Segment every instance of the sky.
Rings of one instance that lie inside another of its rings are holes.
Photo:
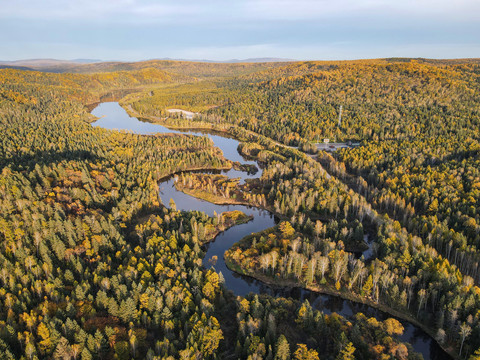
[[[480,57],[480,0],[155,0],[0,0],[0,60],[11,60],[41,58],[72,59],[82,58],[108,60],[134,61],[158,58],[221,60],[272,57],[306,60],[321,60],[399,57],[454,58]]]

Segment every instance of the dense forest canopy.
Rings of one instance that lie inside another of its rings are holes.
[[[243,74],[248,74],[262,70],[278,67],[287,64],[282,62],[230,63],[198,62],[171,60],[149,60],[138,62],[102,62],[87,64],[70,63],[66,62],[57,64],[53,63],[50,64],[46,63],[32,61],[32,64],[27,64],[25,70],[34,70],[57,73],[78,73],[89,74],[126,71],[136,71],[148,68],[153,68],[170,73],[189,77],[204,78],[212,78],[237,76]]]
[[[364,61],[331,63],[319,62],[296,63],[212,84],[200,83],[186,87],[175,85],[171,90],[154,92],[152,96],[132,101],[132,106],[140,113],[162,115],[165,108],[176,106],[202,111],[202,121],[232,123],[288,144],[310,148],[307,143],[320,139],[362,141],[363,146],[340,151],[335,158],[342,163],[331,164],[333,170],[346,168],[367,183],[362,188],[377,208],[407,225],[414,234],[435,239],[435,247],[470,276],[478,277],[476,248],[480,240],[478,152],[480,132],[480,65],[474,61],[403,61],[370,60]],[[343,107],[341,126],[338,121],[340,106]]]
[[[115,93],[127,109],[152,121],[183,127],[204,127],[222,131],[241,140],[239,152],[263,165],[262,177],[242,183],[220,176],[182,173],[176,186],[192,193],[214,194],[211,199],[231,199],[268,210],[281,218],[278,226],[243,239],[226,253],[227,262],[237,271],[267,281],[325,291],[373,305],[420,324],[451,354],[477,359],[480,346],[480,207],[479,141],[480,115],[480,64],[475,60],[382,59],[345,62],[308,62],[256,64],[224,64],[159,61],[81,65],[61,73],[0,69],[0,338],[0,351],[4,358],[121,359],[133,358],[348,359],[415,359],[419,356],[397,338],[404,330],[396,319],[381,321],[359,314],[349,319],[312,310],[310,303],[266,296],[235,297],[224,287],[221,274],[202,266],[203,246],[216,234],[241,219],[241,214],[227,214],[211,217],[199,212],[178,212],[173,204],[159,203],[158,181],[172,174],[195,169],[227,169],[233,166],[208,138],[183,135],[139,135],[91,127],[87,107]],[[322,139],[362,141],[360,147],[343,149],[331,155],[321,152],[313,158],[286,145],[300,145],[300,149],[314,149],[313,143]],[[174,108],[196,112],[194,119],[176,118],[166,110]],[[369,258],[356,255],[365,245],[365,235],[372,240],[372,252]],[[341,125],[338,121],[340,105],[343,109]]]
[[[421,59],[387,59],[347,62],[314,62],[294,63],[234,78],[217,80],[215,86],[197,83],[198,92],[172,90],[173,96],[168,97],[168,91],[155,92],[149,97],[132,100],[130,105],[140,113],[160,115],[167,108],[179,105],[186,109],[206,109],[197,118],[198,123],[229,124],[241,127],[287,144],[312,149],[311,143],[322,139],[362,141],[360,147],[342,150],[332,156],[324,153],[319,154],[319,160],[377,211],[399,221],[412,236],[416,236],[441,259],[453,265],[452,271],[463,274],[477,285],[480,279],[478,246],[480,238],[479,197],[479,99],[480,69],[477,60],[433,61]],[[305,200],[306,189],[301,189],[292,197],[284,197],[296,180],[280,188],[269,204],[270,208],[290,216],[309,209],[308,203],[318,204],[318,200]],[[271,184],[279,185],[286,175],[282,174],[280,178],[266,179],[262,185],[272,195]],[[338,123],[340,105],[343,109],[340,127]],[[391,249],[383,256],[400,251]],[[440,294],[432,288],[434,299]],[[460,323],[452,327],[456,333]],[[479,309],[475,305],[472,315]]]

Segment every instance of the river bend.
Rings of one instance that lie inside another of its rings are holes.
[[[268,294],[272,296],[292,297],[298,300],[308,299],[313,308],[320,310],[327,314],[335,312],[345,317],[352,317],[356,312],[361,312],[368,316],[383,320],[392,316],[370,306],[346,300],[336,296],[321,294],[299,288],[287,289],[278,289],[252,278],[240,275],[227,268],[224,259],[224,254],[232,245],[251,233],[258,232],[275,225],[277,219],[269,212],[258,208],[240,205],[217,205],[195,198],[175,189],[174,178],[170,177],[159,184],[160,196],[163,204],[169,204],[170,198],[174,200],[178,210],[190,211],[195,210],[202,211],[209,215],[226,211],[239,210],[248,215],[253,215],[253,220],[247,223],[235,226],[219,234],[214,241],[208,244],[206,254],[203,260],[204,266],[208,268],[213,265],[209,260],[216,255],[217,259],[214,267],[217,272],[221,272],[225,280],[225,286],[236,294],[243,296],[251,292],[261,294]],[[240,177],[243,181],[248,178],[256,178],[260,176],[262,171],[256,162],[244,159],[237,151],[239,141],[234,139],[201,131],[181,131],[170,129],[160,125],[141,121],[128,115],[126,111],[116,102],[106,102],[98,105],[91,113],[100,119],[91,125],[109,129],[127,130],[144,135],[158,133],[179,133],[200,136],[208,136],[223,153],[225,158],[245,164],[255,164],[260,171],[253,175],[233,169],[221,172],[232,178]],[[429,335],[419,328],[409,322],[399,319],[405,328],[404,334],[400,337],[402,341],[410,343],[415,351],[421,353],[425,359],[437,360],[450,358]]]

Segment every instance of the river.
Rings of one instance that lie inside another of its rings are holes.
[[[211,260],[215,255],[217,259],[214,267],[217,272],[221,272],[225,280],[225,286],[236,294],[243,296],[251,292],[276,296],[290,297],[300,300],[308,299],[312,307],[328,314],[335,312],[348,318],[360,311],[368,316],[383,320],[393,316],[372,307],[340,298],[335,296],[321,294],[299,288],[287,289],[278,289],[251,278],[240,275],[228,269],[224,260],[224,254],[232,245],[251,233],[260,231],[275,225],[276,219],[270,212],[253,207],[238,205],[216,205],[193,197],[176,190],[174,186],[174,178],[172,177],[159,184],[160,196],[163,204],[169,204],[170,198],[174,200],[178,210],[188,211],[193,210],[203,211],[209,215],[226,211],[239,210],[248,215],[253,215],[253,220],[245,224],[235,226],[218,235],[215,240],[207,245],[207,251],[203,261],[204,266],[208,268],[212,266]],[[169,129],[161,125],[144,122],[129,116],[123,108],[116,102],[106,102],[98,105],[91,113],[100,119],[91,125],[109,129],[125,130],[144,135],[158,133],[177,133],[206,136],[210,137],[216,146],[221,149],[227,159],[245,164],[256,164],[260,171],[254,174],[234,170],[230,170],[221,172],[231,177],[240,177],[243,181],[248,178],[255,178],[261,176],[261,170],[256,162],[245,160],[237,151],[239,141],[234,139],[201,131],[181,131]],[[406,321],[399,319],[406,329],[400,339],[411,344],[414,350],[430,360],[451,359],[428,334],[416,326]]]

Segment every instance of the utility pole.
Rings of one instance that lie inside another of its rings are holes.
[[[338,122],[338,126],[341,127],[341,120],[343,108],[343,105],[340,105],[339,115]]]

